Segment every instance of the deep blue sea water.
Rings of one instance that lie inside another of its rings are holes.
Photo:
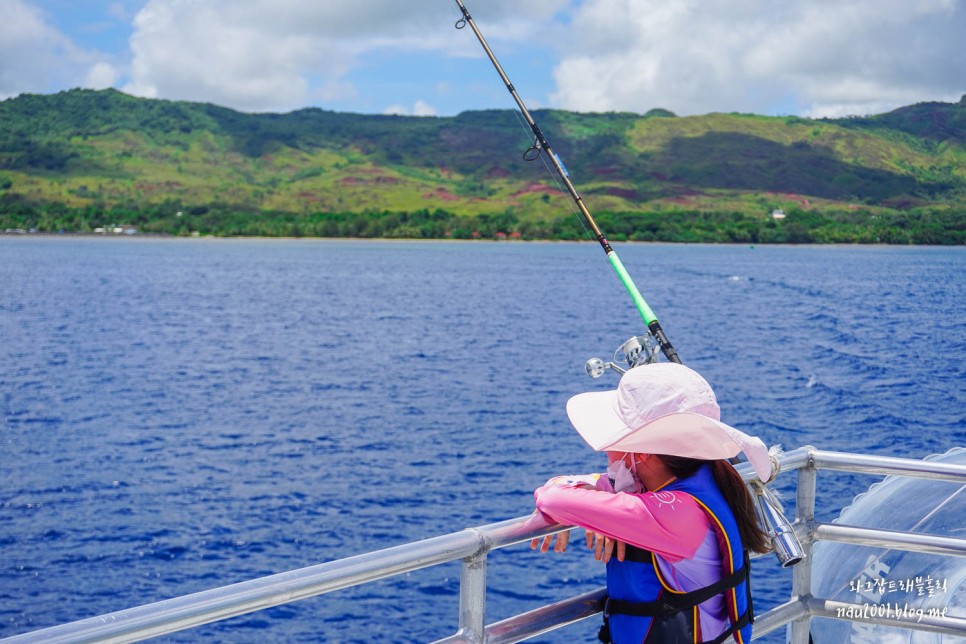
[[[577,391],[614,387],[615,377],[592,381],[582,371],[587,357],[608,358],[621,342],[644,328],[596,244],[0,237],[0,637],[527,514],[532,510],[532,490],[553,474],[595,471],[604,464],[568,426],[563,403]],[[617,250],[686,363],[702,372],[715,387],[725,420],[776,444],[920,457],[966,443],[966,250],[957,248],[704,246],[627,244]],[[456,628],[459,567],[455,563],[177,634],[166,641],[424,642],[451,634]],[[488,622],[601,586],[603,568],[579,547],[563,555],[538,555],[521,546],[495,552],[489,562]],[[828,520],[874,477],[820,475],[819,519]],[[791,576],[766,556],[755,568],[756,607],[760,612],[786,599]],[[593,641],[598,624],[591,619],[540,639],[544,642]]]

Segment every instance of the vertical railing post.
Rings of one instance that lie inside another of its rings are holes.
[[[805,603],[811,595],[811,587],[813,543],[812,528],[814,524],[817,477],[817,471],[810,455],[807,465],[799,469],[796,499],[796,526],[805,555],[804,560],[792,569],[792,596]],[[794,621],[789,626],[789,644],[809,644],[810,615]]]
[[[458,633],[464,641],[482,644],[484,640],[485,629],[486,569],[487,555],[485,549],[483,552],[463,559],[461,568],[460,587],[459,627]]]

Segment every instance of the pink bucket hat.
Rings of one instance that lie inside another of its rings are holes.
[[[623,375],[616,390],[584,393],[572,397],[567,404],[567,413],[572,423],[581,436],[594,450],[660,454],[711,460],[731,458],[743,451],[760,479],[766,482],[771,476],[771,460],[764,442],[720,421],[720,409],[710,385],[698,373],[683,365],[674,363],[652,363],[631,369]]]

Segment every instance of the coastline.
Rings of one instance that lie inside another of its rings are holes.
[[[443,238],[344,237],[340,237],[213,235],[185,236],[159,233],[109,234],[74,232],[12,232],[0,231],[0,239],[40,239],[103,240],[131,241],[142,240],[204,241],[323,242],[349,243],[368,242],[391,244],[399,243],[452,244],[496,244],[511,245],[550,244],[554,245],[581,244],[599,245],[595,239],[503,239],[481,238],[477,239]],[[834,247],[853,248],[929,248],[962,249],[966,246],[957,244],[908,244],[831,242],[827,243],[712,242],[641,241],[637,240],[609,240],[613,243],[630,246],[663,246],[696,247],[707,246],[728,248],[745,246],[754,249],[758,247],[769,248],[800,247],[830,248]]]

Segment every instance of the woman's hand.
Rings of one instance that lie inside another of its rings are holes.
[[[554,547],[554,552],[564,552],[569,542],[570,529],[562,532],[549,535],[543,538],[541,544],[541,539],[537,538],[532,540],[530,544],[531,549],[538,549],[545,554],[549,549],[549,547],[556,536],[556,543]]]
[[[625,560],[626,544],[591,530],[587,530],[586,535],[586,541],[587,547],[594,550],[595,559],[607,563],[612,557],[616,548],[617,559],[622,562]]]
[[[626,548],[625,543],[595,532],[588,529],[586,533],[586,541],[588,548],[593,549],[595,559],[606,563],[616,554],[618,561],[624,561]],[[569,544],[570,530],[548,535],[542,539],[538,538],[531,540],[530,545],[531,549],[538,549],[544,553],[548,552],[555,538],[554,552],[564,552]]]

